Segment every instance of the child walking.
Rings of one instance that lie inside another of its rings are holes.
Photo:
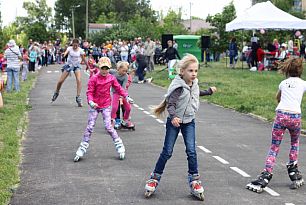
[[[210,95],[216,91],[216,87],[210,87],[209,90],[201,91],[199,89],[197,76],[198,68],[198,61],[195,56],[188,54],[179,62],[180,74],[174,78],[169,87],[164,100],[154,111],[157,116],[160,116],[165,110],[167,107],[168,115],[166,125],[166,131],[163,149],[157,162],[155,168],[145,186],[145,196],[148,197],[155,192],[156,188],[159,183],[167,161],[172,156],[173,148],[179,133],[181,131],[185,142],[188,165],[188,181],[192,194],[202,200],[204,200],[204,190],[199,180],[200,176],[198,171],[196,147],[195,142],[195,115],[199,107],[199,96]]]
[[[55,101],[59,95],[60,90],[62,85],[68,76],[70,72],[74,72],[76,78],[77,90],[76,98],[76,102],[78,105],[78,107],[82,107],[82,100],[80,96],[81,90],[81,61],[85,62],[87,68],[88,68],[88,64],[85,58],[85,54],[83,50],[79,46],[79,40],[77,39],[73,39],[72,44],[72,46],[68,47],[64,54],[64,59],[67,55],[68,56],[67,61],[67,63],[63,66],[62,71],[60,78],[57,83],[56,89],[53,95],[51,102]]]
[[[89,142],[99,113],[103,114],[102,115],[105,128],[109,134],[112,138],[114,143],[120,159],[124,159],[125,155],[125,148],[121,139],[118,135],[116,131],[112,126],[111,121],[111,100],[112,102],[110,91],[111,86],[120,95],[127,99],[127,92],[122,88],[113,75],[109,74],[109,69],[111,68],[111,64],[110,59],[106,57],[101,57],[98,63],[99,70],[100,72],[89,79],[87,93],[87,97],[88,103],[90,107],[88,119],[88,124],[86,128],[84,133],[83,138],[77,151],[74,160],[76,162],[84,156],[89,146]]]
[[[272,129],[272,143],[267,156],[264,170],[258,177],[246,186],[246,188],[252,191],[260,193],[267,186],[273,175],[272,173],[282,140],[286,129],[289,131],[291,138],[291,146],[289,154],[289,161],[287,164],[287,170],[292,183],[290,187],[292,189],[296,189],[303,185],[304,181],[298,167],[299,138],[301,130],[301,103],[303,95],[306,90],[306,82],[300,78],[303,71],[302,59],[291,58],[280,65],[280,70],[287,78],[280,83],[276,98],[279,104],[276,108],[276,115]]]
[[[25,81],[27,80],[27,75],[29,71],[28,69],[29,63],[29,59],[28,52],[25,48],[23,51],[22,60],[22,80]]]
[[[121,96],[114,90],[113,89],[112,108],[112,114],[111,112],[112,121],[115,122],[114,128],[120,128],[122,123],[123,128],[124,127],[129,128],[134,128],[135,125],[130,121],[130,117],[131,107],[130,103],[125,99],[122,99],[122,104],[124,108],[124,112],[123,121],[115,121],[117,115],[117,111],[120,103]],[[112,70],[110,73],[114,75],[119,83],[123,89],[127,91],[128,76],[127,72],[128,70],[129,64],[130,63],[121,61],[117,63],[117,70]],[[132,101],[131,99],[130,97],[130,101]]]

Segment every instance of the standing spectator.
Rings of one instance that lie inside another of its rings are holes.
[[[136,62],[138,66],[137,67],[136,73],[138,77],[138,83],[144,83],[144,75],[145,69],[147,66],[147,62],[145,56],[138,51],[137,50],[136,58]]]
[[[148,71],[150,71],[150,72],[154,70],[154,63],[153,59],[154,53],[155,45],[153,41],[151,41],[150,37],[147,37],[147,39],[144,45],[144,54],[146,57],[146,59],[148,67]]]
[[[22,79],[24,82],[27,78],[27,76],[29,69],[28,71],[29,61],[28,51],[25,49],[23,50],[22,61]]]
[[[20,71],[19,59],[21,59],[21,54],[19,49],[16,45],[15,41],[11,39],[8,43],[8,48],[5,50],[4,57],[7,61],[7,69],[6,67],[7,75],[7,92],[10,92],[12,88],[13,80],[14,78],[14,81],[15,91],[18,92],[20,91],[19,78],[19,69]]]
[[[31,72],[35,72],[35,65],[37,58],[37,53],[34,47],[32,47],[30,51],[29,58],[29,62],[30,60],[29,65],[29,71]]]
[[[229,51],[230,63],[230,67],[233,68],[234,68],[237,61],[238,51],[237,45],[236,42],[236,38],[232,38],[231,42],[229,46]]]
[[[94,59],[97,64],[98,62],[99,55],[98,48],[94,43],[92,49],[93,51],[92,56]]]
[[[125,41],[123,41],[121,46],[120,48],[120,52],[121,60],[127,62],[128,60],[128,53],[129,49]]]
[[[177,51],[178,48],[178,45],[176,41],[177,40],[173,40],[173,49],[174,47]]]

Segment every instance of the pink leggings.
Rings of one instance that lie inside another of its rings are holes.
[[[118,109],[119,101],[119,100],[121,96],[119,94],[115,93],[113,93],[112,106],[112,110],[111,115],[112,119],[115,119],[116,117],[116,113]],[[123,120],[128,120],[130,116],[131,108],[130,102],[129,104],[125,98],[122,98],[123,105],[125,110],[124,113]]]
[[[289,154],[289,164],[298,160],[299,142],[299,138],[301,130],[301,115],[299,114],[295,114],[279,111],[277,111],[277,114],[273,125],[272,134],[272,143],[267,157],[266,160],[265,170],[271,173],[272,173],[276,158],[279,152],[280,145],[282,141],[285,130],[288,129],[291,137],[291,146]]]

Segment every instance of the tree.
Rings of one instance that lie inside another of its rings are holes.
[[[89,14],[88,18],[90,23],[110,23],[119,24],[123,22],[125,24],[130,21],[136,18],[136,16],[140,16],[141,18],[145,18],[147,22],[156,22],[156,18],[155,13],[151,8],[148,0],[90,0],[89,3]],[[86,6],[84,0],[76,0],[72,1],[62,0],[57,0],[55,3],[55,20],[57,29],[67,30],[71,30],[71,9],[76,6],[80,4],[80,7],[75,9],[76,14],[75,17],[75,28],[77,36],[84,36],[85,26],[85,12]]]
[[[161,34],[163,33],[180,34],[187,34],[188,32],[182,24],[181,25],[182,19],[182,8],[180,8],[177,13],[173,10],[170,9],[167,14],[163,20],[163,23],[161,27]]]
[[[215,37],[215,44],[218,45],[212,48],[215,49],[215,51],[223,52],[223,51],[227,50],[229,41],[231,38],[233,34],[231,33],[226,32],[225,29],[226,24],[230,22],[236,18],[236,11],[233,2],[230,3],[230,4],[224,7],[222,13],[218,13],[213,16],[208,15],[206,21],[210,23],[213,26],[217,28],[213,30],[215,31],[219,37],[217,40]]]

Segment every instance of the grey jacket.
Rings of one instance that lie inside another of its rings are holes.
[[[165,95],[167,103],[171,93],[178,88],[182,86],[183,90],[176,105],[176,116],[180,118],[182,121],[182,123],[188,123],[192,121],[195,117],[195,115],[199,108],[199,95],[200,93],[198,83],[198,79],[195,79],[191,87],[187,85],[183,79],[178,75],[173,79],[173,80],[169,86],[167,94]]]

